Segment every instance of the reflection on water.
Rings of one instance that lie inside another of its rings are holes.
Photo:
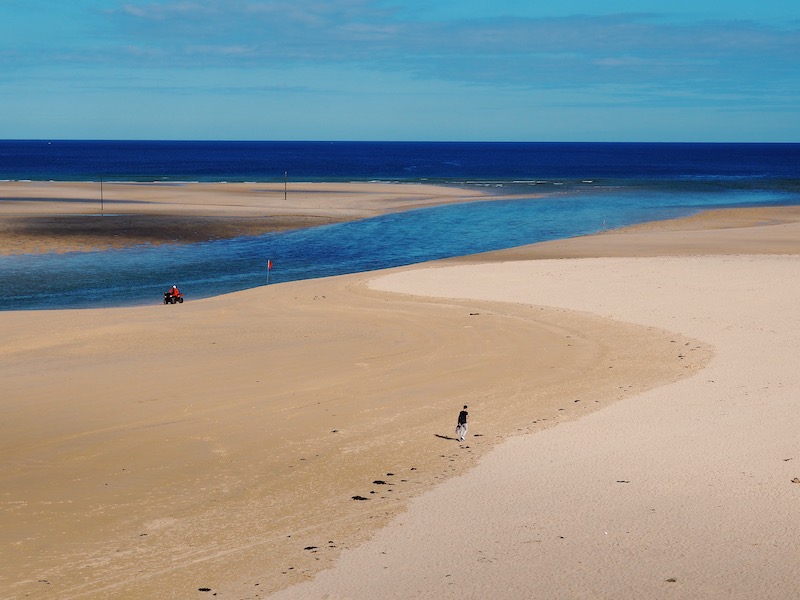
[[[269,283],[276,283],[379,269],[569,237],[644,221],[687,215],[705,207],[762,204],[800,204],[800,195],[762,192],[710,193],[656,193],[630,190],[611,193],[564,194],[543,198],[450,205],[382,216],[365,220],[282,233],[180,246],[161,246],[97,252],[0,257],[0,310],[148,304],[160,302],[162,292],[176,283],[190,300],[266,284],[266,259],[274,261]]]

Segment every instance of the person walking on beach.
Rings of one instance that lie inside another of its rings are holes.
[[[467,405],[464,405],[458,416],[456,431],[460,441],[463,442],[467,433],[468,427],[467,419],[468,415],[467,409]]]

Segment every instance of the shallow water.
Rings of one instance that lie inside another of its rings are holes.
[[[275,263],[268,280],[270,284],[392,267],[581,235],[640,222],[685,216],[710,207],[787,204],[800,204],[800,194],[776,191],[656,191],[627,189],[555,194],[542,198],[481,202],[428,208],[352,222],[282,233],[180,246],[140,246],[136,248],[95,252],[0,257],[0,310],[37,309],[133,305],[159,303],[165,290],[176,283],[189,300],[265,285],[267,259]]]

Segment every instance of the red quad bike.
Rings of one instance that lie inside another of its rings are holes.
[[[164,293],[164,304],[170,304],[183,303],[184,299],[182,293],[178,293],[177,295],[171,293],[170,291]]]

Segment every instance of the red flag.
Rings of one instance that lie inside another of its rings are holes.
[[[272,260],[268,259],[268,263],[267,266],[268,270],[271,270],[273,266]]]

